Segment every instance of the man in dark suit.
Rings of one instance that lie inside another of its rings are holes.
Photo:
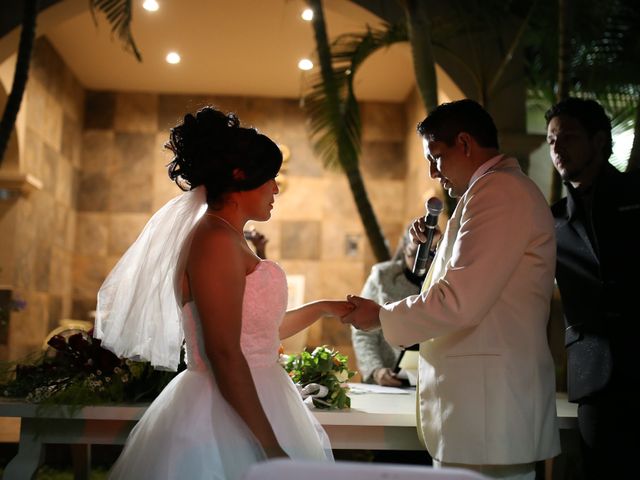
[[[640,350],[638,346],[640,317],[640,171],[622,174],[608,162],[612,149],[611,122],[602,108],[596,101],[568,98],[546,111],[547,135],[551,158],[567,189],[567,196],[552,206],[556,226],[557,248],[556,278],[562,300],[566,323],[567,375],[569,400],[578,403],[578,417],[586,476],[591,479],[626,478],[640,478],[640,431],[638,427],[636,396],[632,394],[640,385]]]

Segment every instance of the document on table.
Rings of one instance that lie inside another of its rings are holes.
[[[398,394],[407,395],[411,393],[414,389],[405,389],[401,388],[377,385],[377,384],[349,383],[348,384],[349,389],[349,394],[354,394],[354,395],[367,393],[390,394]]]

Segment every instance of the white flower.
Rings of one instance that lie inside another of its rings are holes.
[[[338,372],[334,372],[334,375],[336,378],[340,383],[344,382],[349,379],[348,370],[346,369],[344,369]]]

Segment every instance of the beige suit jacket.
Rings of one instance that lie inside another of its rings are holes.
[[[538,188],[521,170],[514,158],[504,158],[473,183],[461,198],[447,226],[422,293],[384,306],[379,315],[384,335],[391,344],[402,345],[420,343],[419,382],[420,419],[418,423],[432,457],[443,462],[474,464],[511,464],[531,462],[555,456],[560,452],[555,403],[555,374],[546,334],[554,277],[556,251],[553,220],[548,205]]]

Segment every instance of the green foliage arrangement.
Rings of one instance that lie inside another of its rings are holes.
[[[324,398],[313,397],[312,402],[315,407],[323,409],[341,409],[350,407],[351,401],[348,395],[348,388],[343,384],[357,372],[348,370],[347,356],[325,346],[316,347],[311,353],[304,351],[299,354],[286,357],[283,363],[285,369],[294,382],[302,387],[315,383],[326,387],[329,391]]]
[[[78,332],[68,336],[56,335],[49,340],[49,349],[26,362],[8,365],[0,374],[0,396],[23,398],[29,402],[41,404],[55,404],[81,406],[118,402],[130,403],[152,401],[177,373],[154,370],[148,362],[137,362],[119,358],[111,352],[100,345],[100,340],[93,338],[90,332]]]

